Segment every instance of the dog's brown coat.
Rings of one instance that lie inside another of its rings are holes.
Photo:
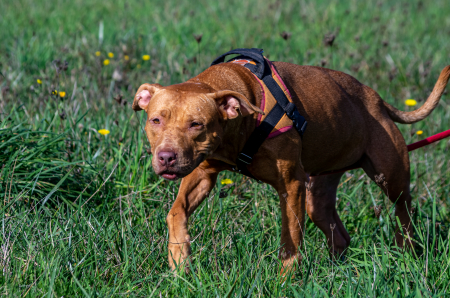
[[[335,208],[336,192],[342,173],[312,177],[309,182],[309,175],[342,168],[361,160],[364,170],[373,181],[378,174],[383,174],[386,182],[379,185],[396,205],[395,211],[401,222],[405,235],[411,236],[412,231],[408,213],[411,207],[409,158],[405,142],[394,122],[413,123],[427,117],[438,103],[450,76],[450,65],[443,70],[432,93],[424,105],[416,111],[402,112],[383,101],[377,93],[347,74],[323,68],[276,62],[275,66],[291,93],[293,100],[308,122],[308,127],[302,141],[294,129],[279,136],[265,141],[248,168],[255,177],[273,186],[279,194],[282,214],[282,228],[280,257],[286,269],[298,259],[298,250],[303,238],[305,208],[312,221],[325,233],[331,253],[342,254],[349,245],[350,237],[343,225]],[[137,92],[133,106],[135,110],[145,109],[149,117],[145,127],[152,148],[154,169],[157,174],[169,173],[183,178],[178,195],[167,217],[169,232],[169,262],[172,268],[187,259],[190,253],[190,238],[187,225],[188,218],[214,187],[219,172],[230,169],[254,128],[261,97],[260,87],[248,70],[240,65],[226,63],[211,67],[185,83],[165,87],[146,84],[142,85]],[[170,167],[159,162],[158,155],[162,150],[176,153],[176,164]],[[395,239],[398,245],[405,245],[399,229]],[[242,116],[235,114],[239,108]]]

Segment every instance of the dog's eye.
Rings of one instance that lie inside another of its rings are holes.
[[[160,124],[160,120],[156,118],[151,120],[154,124]]]
[[[191,125],[192,128],[199,128],[203,125],[200,123],[196,122],[192,122]]]

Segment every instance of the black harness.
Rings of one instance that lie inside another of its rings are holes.
[[[218,57],[212,62],[211,66],[224,62],[226,56],[234,54],[240,55],[237,59],[242,58],[252,60],[256,65],[249,63],[243,65],[247,68],[258,78],[263,81],[278,103],[275,106],[260,124],[252,133],[238,156],[236,163],[238,169],[233,169],[246,176],[256,179],[247,169],[247,165],[252,163],[253,157],[279,121],[286,114],[292,121],[294,127],[302,138],[307,125],[307,122],[304,117],[300,115],[294,103],[290,102],[280,87],[272,76],[272,71],[266,59],[262,54],[264,50],[254,48],[250,49],[244,48],[232,50]]]

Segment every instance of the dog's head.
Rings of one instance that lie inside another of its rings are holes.
[[[153,153],[152,164],[155,172],[167,179],[174,180],[184,177],[190,173],[207,157],[215,151],[223,140],[224,129],[226,121],[258,112],[263,113],[260,109],[250,103],[246,97],[239,93],[228,90],[215,91],[208,86],[200,83],[185,83],[166,87],[156,84],[144,84],[138,90],[134,98],[133,107],[134,111],[145,110],[147,114],[145,129]]]

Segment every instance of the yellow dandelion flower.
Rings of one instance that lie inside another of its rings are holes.
[[[230,179],[223,179],[221,182],[222,185],[226,185],[231,184],[234,182]]]
[[[114,56],[115,55],[111,52],[109,52],[108,55],[109,58],[113,58]]]
[[[59,94],[60,97],[63,98],[66,96],[66,92],[64,91],[60,91]]]
[[[137,67],[138,69],[141,68],[141,64],[137,64]]]
[[[417,103],[417,101],[413,99],[407,99],[406,101],[405,99],[405,104],[408,106],[415,106]]]
[[[104,65],[106,66],[110,64],[110,60],[109,59],[105,59],[103,62]]]
[[[128,55],[124,55],[124,60],[127,61],[129,60],[129,56]]]
[[[150,60],[150,55],[143,55],[142,58],[145,62],[146,61]]]
[[[42,81],[39,79],[37,79],[37,82],[38,84],[42,84]]]
[[[424,133],[422,132],[424,131],[420,130],[416,132],[417,135],[421,135]]]
[[[97,57],[101,55],[101,52],[100,51],[96,51],[95,54]]]
[[[106,129],[101,129],[97,131],[99,132],[97,133],[103,134],[101,135],[106,135],[110,133],[110,131]]]

